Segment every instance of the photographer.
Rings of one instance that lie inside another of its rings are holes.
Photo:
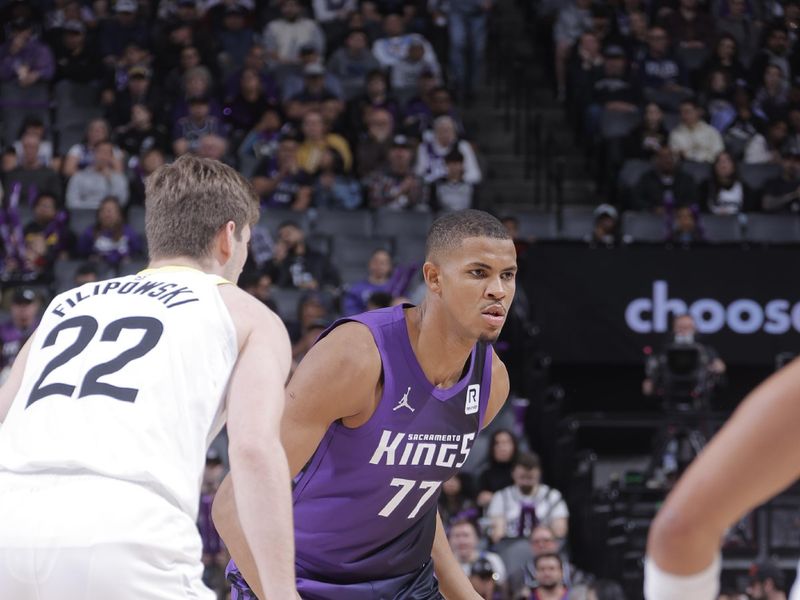
[[[659,352],[648,357],[646,365],[646,377],[642,384],[642,391],[645,396],[661,395],[669,403],[689,402],[696,405],[698,400],[707,400],[726,371],[726,365],[720,358],[715,349],[696,340],[696,326],[693,318],[686,313],[673,318],[672,337],[668,344]]]

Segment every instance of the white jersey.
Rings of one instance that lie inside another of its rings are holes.
[[[184,267],[167,267],[111,280],[87,284],[56,297],[45,312],[31,346],[21,386],[0,429],[0,473],[88,473],[139,483],[153,490],[195,519],[206,450],[224,423],[226,390],[238,353],[236,333],[230,314],[217,289],[224,279]]]

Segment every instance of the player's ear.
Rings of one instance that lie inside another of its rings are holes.
[[[437,294],[441,292],[441,285],[440,280],[441,274],[438,266],[431,262],[425,262],[423,266],[423,275],[427,286],[430,291]]]
[[[216,246],[222,260],[223,264],[232,256],[234,247],[235,231],[236,227],[234,221],[229,221],[218,231],[216,239]]]

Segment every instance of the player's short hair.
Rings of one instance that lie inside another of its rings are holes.
[[[237,240],[246,224],[254,225],[259,219],[259,200],[249,182],[232,168],[216,160],[183,155],[172,163],[160,167],[146,180],[146,209],[145,228],[150,258],[166,258],[182,256],[198,259],[209,255],[214,237],[227,222],[234,221]]]
[[[473,209],[468,209],[448,213],[438,218],[431,226],[428,233],[426,243],[426,259],[430,260],[435,255],[458,248],[464,239],[475,237],[487,237],[500,240],[512,240],[509,232],[498,219],[487,212]]]

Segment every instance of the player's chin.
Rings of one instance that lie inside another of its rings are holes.
[[[501,332],[502,328],[495,329],[487,330],[482,331],[479,337],[479,341],[485,343],[495,343],[499,337]]]

